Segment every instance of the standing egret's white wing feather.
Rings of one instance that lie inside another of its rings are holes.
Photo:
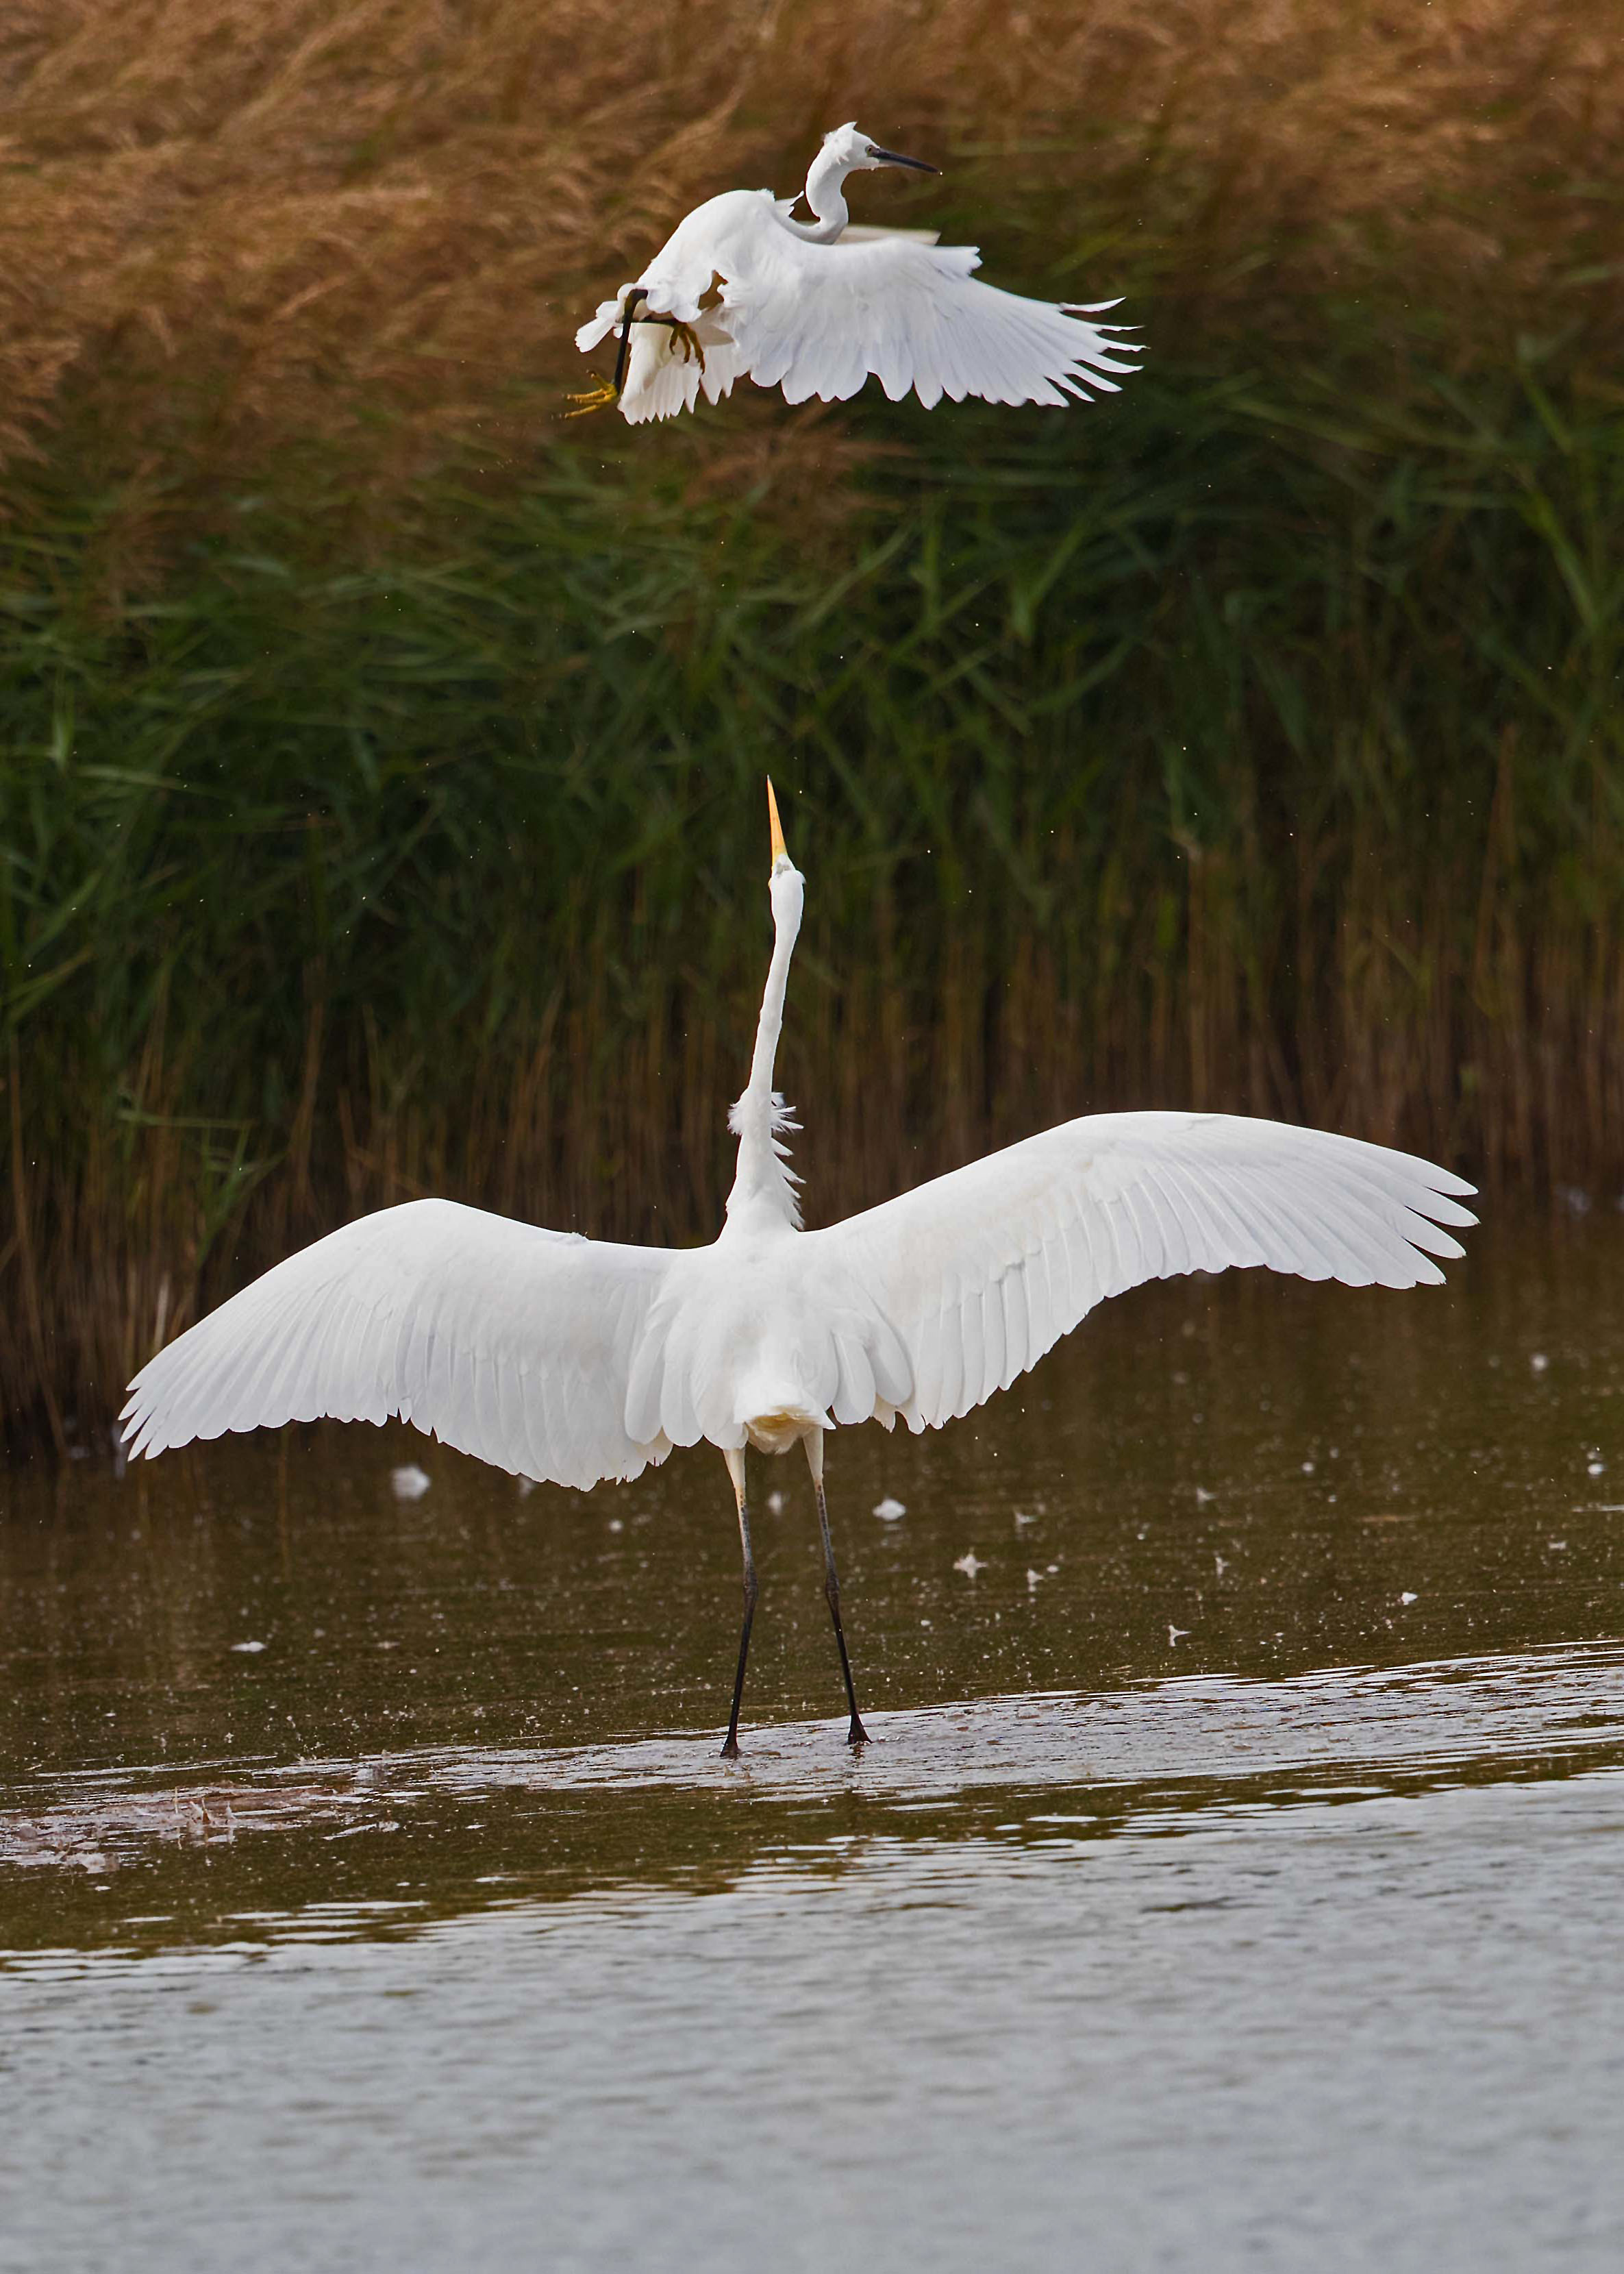
[[[124,1418],[132,1456],[289,1420],[402,1419],[454,1447],[514,1473],[585,1488],[605,1478],[629,1479],[671,1449],[664,1436],[636,1443],[626,1432],[626,1399],[633,1363],[673,1257],[664,1251],[592,1242],[436,1199],[380,1211],[349,1224],[275,1267],[159,1352],[134,1379]]]
[[[914,1375],[910,1394],[874,1409],[887,1424],[898,1411],[915,1432],[968,1412],[1027,1368],[1101,1300],[1150,1278],[1259,1265],[1310,1278],[1401,1288],[1442,1280],[1432,1256],[1458,1257],[1462,1247],[1440,1225],[1470,1226],[1476,1218],[1457,1202],[1474,1188],[1447,1171],[1405,1154],[1350,1138],[1263,1120],[1175,1111],[1084,1117],[1011,1147],[834,1226],[803,1236],[796,1259],[813,1275],[833,1273],[872,1305],[876,1350],[905,1350]]]

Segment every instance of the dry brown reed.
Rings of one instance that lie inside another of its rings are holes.
[[[553,384],[573,362],[568,336],[582,309],[636,267],[682,211],[721,184],[796,181],[817,131],[848,116],[942,158],[1018,272],[1110,289],[1144,282],[1239,328],[1327,290],[1356,299],[1379,272],[1389,302],[1410,279],[1459,353],[1500,346],[1515,327],[1586,321],[1620,332],[1609,237],[1624,108],[1617,0],[1447,0],[1397,11],[1371,0],[648,0],[635,10],[588,0],[13,0],[0,34],[0,454],[37,452],[65,402],[85,410],[109,471],[189,469],[192,508],[213,471],[267,460],[305,435],[340,436],[387,491],[470,436],[497,448],[536,433],[536,380]]]

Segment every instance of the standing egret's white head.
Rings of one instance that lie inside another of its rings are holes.
[[[771,861],[770,877],[786,872],[799,874],[788,854],[772,783],[769,778],[766,784],[769,814]]]
[[[798,931],[803,907],[804,879],[788,855],[772,785],[770,779],[767,784],[771,855],[769,885],[776,930],[786,934],[792,945]]]
[[[941,169],[930,164],[878,146],[852,121],[824,134],[823,148],[826,157],[846,170],[870,170],[891,165],[932,174],[939,174]]]

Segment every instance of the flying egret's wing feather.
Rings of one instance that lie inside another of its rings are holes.
[[[579,352],[589,352],[598,345],[620,327],[623,312],[622,303],[625,293],[633,289],[629,284],[622,287],[615,297],[600,303],[593,317],[579,326],[575,336],[575,344]]]
[[[867,237],[848,230],[832,245],[811,244],[768,215],[751,237],[749,257],[726,273],[719,316],[736,342],[741,362],[760,385],[780,385],[790,401],[846,399],[874,373],[894,400],[914,388],[928,406],[942,395],[1058,405],[1096,390],[1115,391],[1115,378],[1133,371],[1138,349],[1067,307],[1021,297],[981,282],[972,275],[980,258],[974,248],[935,245],[893,231]]]
[[[662,1251],[585,1241],[440,1200],[424,1200],[365,1216],[278,1265],[159,1352],[134,1379],[124,1419],[132,1456],[292,1419],[402,1419],[510,1472],[585,1488],[605,1478],[630,1478],[670,1450],[665,1438],[637,1443],[626,1431],[627,1390],[635,1358],[672,1258]]]
[[[1432,1258],[1462,1253],[1448,1230],[1476,1221],[1461,1202],[1474,1188],[1448,1171],[1404,1153],[1335,1134],[1238,1117],[1147,1112],[1083,1118],[1009,1148],[804,1239],[800,1247],[813,1284],[824,1275],[856,1291],[906,1351],[914,1373],[910,1397],[893,1402],[915,1432],[969,1411],[1022,1372],[1101,1300],[1149,1279],[1234,1267],[1267,1267],[1309,1278],[1401,1288],[1442,1279]]]
[[[893,229],[874,224],[848,223],[841,233],[839,243],[847,245],[888,239],[899,239],[928,245],[935,245],[940,243],[940,231],[924,229]]]

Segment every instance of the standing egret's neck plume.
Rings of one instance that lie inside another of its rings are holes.
[[[771,779],[767,786],[772,857],[769,885],[775,933],[774,948],[761,1006],[748,1081],[729,1114],[729,1128],[740,1139],[735,1179],[726,1208],[729,1228],[759,1230],[777,1224],[799,1231],[801,1220],[795,1189],[799,1180],[789,1167],[781,1133],[798,1126],[773,1084],[776,1051],[781,1029],[790,964],[802,917],[804,885],[787,852]]]

